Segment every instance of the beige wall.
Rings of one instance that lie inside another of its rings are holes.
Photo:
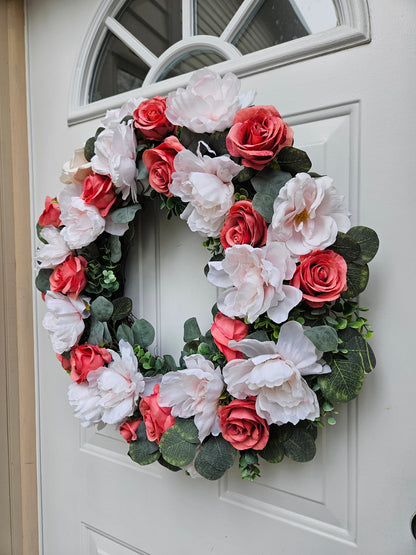
[[[38,553],[36,469],[36,446],[32,311],[32,275],[27,141],[24,30],[24,0],[0,0],[0,555],[26,555]]]

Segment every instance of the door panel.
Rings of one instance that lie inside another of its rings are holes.
[[[370,318],[376,331],[372,344],[379,358],[376,372],[368,377],[358,401],[341,407],[336,426],[325,428],[318,438],[316,459],[309,463],[262,464],[262,477],[252,484],[241,480],[235,467],[218,483],[190,479],[182,473],[173,474],[159,466],[139,467],[126,456],[127,447],[118,432],[109,428],[81,430],[66,400],[68,377],[59,367],[40,322],[45,311],[38,295],[34,312],[38,323],[37,346],[41,509],[44,554],[48,555],[99,554],[247,554],[295,553],[346,554],[411,554],[415,546],[408,523],[416,507],[414,480],[415,443],[406,440],[414,431],[410,409],[415,381],[410,352],[412,320],[405,308],[410,302],[411,294],[398,298],[416,269],[412,245],[415,190],[409,178],[416,125],[413,105],[415,45],[409,37],[416,6],[404,0],[395,3],[396,18],[389,18],[387,0],[369,2],[374,39],[370,44],[308,60],[244,78],[242,90],[257,89],[256,104],[274,104],[295,130],[295,145],[308,151],[317,173],[328,173],[347,200],[354,222],[374,227],[381,236],[382,248],[371,267],[371,282],[361,302],[372,307]],[[34,218],[41,212],[45,195],[56,194],[62,187],[58,180],[61,165],[98,126],[99,119],[67,127],[67,101],[79,47],[99,2],[58,3],[51,0],[29,0],[27,5],[33,208]],[[203,331],[211,325],[210,310],[217,293],[204,277],[203,269],[208,257],[198,237],[180,220],[167,222],[157,209],[141,216],[129,258],[127,294],[133,298],[135,314],[154,322],[157,334],[154,351],[178,356],[182,341],[182,322],[195,315]]]

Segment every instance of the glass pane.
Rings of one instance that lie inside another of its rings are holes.
[[[160,56],[165,50],[178,41],[182,39],[182,0],[129,0],[115,18],[144,45],[157,56]]]
[[[147,65],[127,48],[117,37],[108,32],[101,48],[101,50],[96,62],[94,75],[91,83],[89,95],[89,102],[93,102],[105,98],[140,87],[149,69]]]
[[[263,0],[242,29],[232,41],[242,53],[246,54],[308,35],[317,32],[337,26],[337,16],[332,0]]]
[[[220,36],[235,13],[242,3],[243,0],[229,0],[225,2],[222,0],[212,0],[208,2],[205,0],[195,0],[194,4],[196,27],[196,34]]]
[[[168,67],[164,71],[159,77],[157,81],[159,81],[192,71],[224,61],[226,59],[215,51],[205,51],[195,50],[185,54],[180,58],[176,60]]]

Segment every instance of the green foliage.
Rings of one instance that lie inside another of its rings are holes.
[[[141,204],[134,204],[123,207],[119,208],[111,212],[111,218],[114,223],[119,223],[119,224],[131,222],[135,216],[137,211],[141,209]]]
[[[131,329],[134,339],[134,343],[139,345],[142,347],[148,347],[154,340],[155,335],[155,331],[153,327],[147,320],[143,319],[137,319],[134,323]]]
[[[237,182],[242,183],[248,182],[257,172],[255,169],[248,167],[244,167],[239,173],[236,177]]]
[[[271,463],[278,463],[282,461],[284,457],[285,451],[284,453],[283,439],[285,439],[285,434],[280,434],[280,427],[272,424],[269,431],[269,440],[266,446],[263,450],[259,451],[259,454],[262,458]]]
[[[304,335],[310,339],[316,348],[320,351],[324,352],[333,351],[337,349],[338,345],[338,336],[336,331],[332,327],[323,325],[324,326],[316,326],[304,331]]]
[[[216,480],[222,477],[224,474],[234,463],[236,455],[236,451],[232,445],[225,440],[220,434],[218,437],[211,436],[203,443],[199,452],[195,460],[195,469],[200,475],[209,480]]]
[[[35,285],[38,290],[43,293],[46,293],[49,289],[50,291],[50,283],[49,279],[54,270],[51,269],[40,269],[36,277],[35,281]]]
[[[364,291],[368,283],[369,277],[369,270],[367,264],[358,264],[350,262],[347,267],[347,291],[342,293],[343,298],[349,299],[353,298],[357,296]]]
[[[319,376],[318,383],[324,397],[332,403],[345,402],[351,401],[358,395],[363,383],[364,372],[363,367],[356,363],[349,360],[343,359],[337,357],[332,360],[330,364],[331,369],[330,373]]]
[[[265,168],[254,177],[252,179],[252,184],[257,194],[258,193],[267,194],[275,198],[277,197],[281,189],[286,183],[292,177],[290,173],[282,171],[269,168]]]
[[[120,262],[122,255],[121,242],[119,237],[114,235],[110,235],[110,259],[113,264]]]
[[[240,452],[239,467],[241,474],[242,479],[246,479],[252,482],[256,477],[260,477],[260,472],[259,465],[258,456],[256,452],[252,450],[248,450]]]
[[[347,233],[347,235],[357,242],[360,247],[361,254],[359,258],[360,259],[355,262],[364,264],[369,262],[373,259],[377,252],[379,247],[379,239],[375,231],[370,228],[363,226],[355,226],[350,229]]]
[[[200,337],[201,333],[199,326],[195,317],[192,317],[185,321],[184,326],[184,334],[183,338],[185,343],[187,343],[191,341]]]
[[[226,138],[228,134],[228,130],[224,131],[217,131],[211,134],[209,138],[208,144],[212,150],[214,150],[217,156],[220,156],[225,154],[229,154],[226,145]]]
[[[182,127],[179,139],[183,146],[195,154],[196,154],[200,140],[208,144],[210,140],[211,136],[209,133],[198,134],[193,132],[186,127]]]
[[[90,319],[90,328],[88,340],[89,344],[101,345],[104,341],[104,336],[105,330],[104,323],[98,320],[92,316]]]
[[[128,317],[132,310],[132,300],[127,297],[120,297],[112,300],[113,307],[113,311],[112,318],[113,322],[119,321],[124,319]]]
[[[291,173],[293,175],[303,172],[308,172],[312,165],[310,160],[306,152],[296,148],[287,146],[281,149],[277,155],[276,159],[282,171]]]
[[[133,346],[135,342],[132,329],[127,325],[123,323],[118,326],[116,334],[117,340],[119,341],[122,339],[126,341],[131,345]]]
[[[41,236],[41,232],[43,228],[37,221],[36,226],[36,230],[37,236],[40,241],[45,244],[47,244],[47,241]]]
[[[90,162],[95,153],[95,145],[96,137],[94,136],[95,137],[90,137],[86,142],[84,146],[84,156],[87,161]]]
[[[191,464],[195,457],[197,446],[199,442],[197,429],[192,419],[185,420],[181,419],[176,419],[175,424],[163,433],[160,443],[160,451],[165,461],[174,466],[181,467]]]
[[[352,238],[348,235],[342,232],[338,232],[336,240],[334,244],[329,247],[329,249],[337,253],[343,257],[347,262],[352,262],[360,257],[361,253],[361,249],[359,244]]]
[[[97,320],[104,322],[108,321],[111,317],[113,313],[113,304],[109,300],[102,296],[99,296],[90,304],[91,313],[95,318]]]
[[[177,369],[177,367],[174,358],[170,355],[168,354],[163,356],[164,363],[164,367],[166,371],[176,371]]]
[[[273,206],[275,197],[269,194],[265,193],[256,193],[253,198],[252,205],[255,210],[260,213],[268,224],[272,221],[273,215]]]
[[[364,373],[370,373],[375,368],[376,360],[373,350],[361,334],[355,329],[350,327],[339,332],[339,336],[343,343],[343,350],[345,350],[345,357],[351,362],[359,364],[364,371]]]
[[[297,462],[307,462],[313,459],[316,453],[316,449],[315,442],[311,434],[306,431],[299,428],[295,428],[290,438],[283,442],[284,451],[286,456]]]
[[[159,459],[160,454],[158,445],[154,442],[150,442],[147,437],[146,430],[144,422],[141,422],[136,430],[137,440],[131,442],[129,449],[128,454],[133,461],[141,465],[147,465],[152,463]]]

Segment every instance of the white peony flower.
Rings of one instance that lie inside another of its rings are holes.
[[[167,99],[167,107],[165,113],[170,122],[176,125],[184,126],[194,132],[199,133],[222,131],[232,126],[236,112],[250,105],[254,101],[255,91],[249,91],[243,95],[239,95],[240,87],[240,82],[234,74],[228,73],[221,78],[218,74],[208,69],[202,69],[194,72],[185,90],[181,88],[169,93]]]
[[[145,383],[143,376],[138,370],[138,364],[132,346],[124,340],[120,340],[119,345],[121,356],[109,349],[113,360],[107,367],[101,367],[88,373],[86,381],[80,384],[74,383],[69,386],[68,396],[71,406],[75,407],[75,416],[81,420],[81,424],[84,428],[100,421],[118,426],[128,417],[133,414],[139,397],[144,391]]]
[[[338,231],[346,232],[351,226],[347,211],[343,204],[344,197],[339,195],[330,177],[325,176],[318,178],[313,178],[306,173],[299,173],[294,178],[290,179],[280,191],[274,202],[274,214],[269,230],[269,240],[285,242],[290,251],[297,256],[309,253],[316,249],[324,249],[335,242]]]
[[[121,107],[117,109],[107,110],[105,117],[101,121],[102,125],[106,128],[112,128],[117,127],[125,116],[132,116],[134,111],[142,101],[146,100],[146,98],[142,97],[138,99],[132,98],[128,100]]]
[[[215,435],[220,434],[219,420],[217,414],[218,401],[224,387],[220,367],[214,368],[213,362],[206,360],[202,355],[196,354],[184,357],[186,369],[168,373],[163,376],[160,387],[159,406],[172,407],[171,413],[174,417],[187,418],[194,416],[195,424],[199,431],[199,438],[201,442],[210,434]]]
[[[92,172],[91,163],[86,160],[84,154],[84,147],[76,149],[72,158],[64,164],[62,170],[60,178],[61,182],[68,184],[74,183],[83,185],[82,184],[86,177]]]
[[[97,207],[93,205],[87,204],[81,199],[82,189],[80,186],[72,184],[67,186],[58,196],[61,212],[60,218],[65,227],[61,231],[62,236],[65,240],[71,249],[77,249],[90,244],[104,231],[106,223],[105,219],[101,216]]]
[[[40,235],[48,244],[42,244],[38,249],[36,255],[36,260],[41,264],[37,267],[38,269],[47,268],[54,269],[58,264],[62,263],[71,252],[71,250],[59,230],[53,226],[46,226],[41,230]]]
[[[134,203],[137,199],[137,185],[136,178],[137,174],[136,161],[136,152],[137,142],[132,123],[112,123],[110,127],[101,132],[97,138],[95,144],[95,154],[91,160],[93,171],[103,175],[109,175],[116,188],[116,192],[121,194],[123,199],[126,199],[130,192]]]
[[[89,312],[86,307],[86,303],[90,302],[88,297],[80,296],[76,299],[58,292],[47,291],[45,295],[45,301],[48,311],[43,320],[43,327],[47,330],[55,352],[61,354],[69,349],[77,343],[85,328],[83,320],[89,317]]]
[[[234,202],[234,187],[231,181],[241,170],[242,166],[237,165],[227,156],[221,156],[213,158],[206,155],[202,156],[199,151],[197,155],[185,149],[177,153],[174,160],[175,171],[172,175],[172,182],[169,190],[185,202],[189,203],[181,215],[181,219],[187,220],[188,225],[193,232],[198,231],[202,236],[218,237],[223,226],[225,218]]]
[[[296,270],[296,265],[289,252],[283,243],[273,242],[261,248],[255,248],[249,245],[235,245],[225,250],[225,257],[222,261],[210,262],[207,278],[209,282],[218,287],[227,288],[219,297],[217,302],[219,310],[227,316],[245,318],[252,324],[260,315],[267,311],[268,316],[275,322],[280,323],[287,319],[289,311],[302,300],[302,292],[295,287],[283,284],[283,280],[290,280]]]
[[[313,420],[319,416],[319,405],[316,395],[302,376],[330,372],[329,366],[320,364],[322,353],[317,350],[309,339],[304,335],[302,326],[293,320],[282,325],[277,344],[271,341],[263,342],[251,339],[244,339],[238,342],[230,341],[229,346],[237,349],[250,358],[246,360],[236,359],[227,363],[223,370],[224,377],[229,393],[240,400],[250,396],[256,396],[256,412],[270,424],[280,424],[290,423],[295,424],[304,419]]]

